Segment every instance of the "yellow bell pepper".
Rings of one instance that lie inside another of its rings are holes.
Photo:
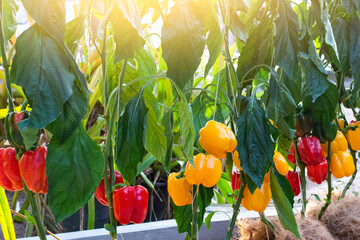
[[[185,173],[186,179],[189,183],[193,185],[197,185],[201,184],[207,187],[211,187],[215,185],[220,180],[222,173],[222,164],[220,159],[215,156],[210,154],[207,156],[201,153],[193,157],[195,168],[188,162],[185,169]]]
[[[342,132],[338,131],[337,130],[337,134],[335,138],[331,143],[331,152],[332,154],[340,151],[347,151],[348,147],[348,143],[345,137]],[[325,144],[321,144],[321,146],[324,157],[327,157],[328,155],[328,142],[323,143]]]
[[[275,163],[275,166],[277,170],[280,174],[285,176],[289,170],[289,165],[285,158],[284,157],[280,152],[276,151],[275,150],[273,158]]]
[[[341,130],[344,129],[345,123],[344,119],[338,118],[337,121],[339,125],[338,130],[342,131]],[[340,126],[340,129],[339,128]]]
[[[192,198],[191,191],[192,187],[191,186],[187,181],[185,177],[178,179],[177,176],[180,175],[180,172],[176,173],[171,173],[168,178],[168,191],[175,205],[179,206],[183,206],[188,204],[192,204]]]
[[[219,158],[225,158],[227,152],[233,152],[237,145],[237,141],[234,134],[229,127],[221,123],[211,120],[207,122],[204,128],[201,129],[199,133],[200,135],[199,142],[200,144],[208,154],[212,154]]]
[[[344,176],[348,177],[352,175],[355,171],[355,167],[354,162],[352,155],[348,152],[347,152],[339,151],[341,152],[334,153],[332,154],[331,159],[330,165],[330,169],[335,178],[343,178]]]
[[[354,126],[358,127],[354,130],[348,129],[345,134],[348,141],[352,150],[356,151],[360,150],[360,121],[358,121],[354,123],[351,123],[347,126]]]
[[[257,188],[252,195],[250,191],[248,188],[248,186],[246,186],[244,192],[244,196],[241,203],[244,207],[245,209],[249,210],[253,210],[260,213],[264,211],[267,207],[270,202],[271,198],[271,194],[270,183],[268,183],[264,182],[261,189]]]
[[[235,150],[233,153],[233,162],[235,165],[239,170],[243,170],[241,167],[240,161],[239,158],[239,153]]]

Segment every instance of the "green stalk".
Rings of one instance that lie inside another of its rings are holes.
[[[197,239],[198,225],[198,200],[197,195],[199,187],[199,185],[193,185],[192,188],[192,217],[191,230],[191,234],[190,238],[191,240],[195,240]]]
[[[322,207],[318,216],[319,221],[329,205],[330,205],[331,201],[332,183],[331,178],[330,166],[331,156],[331,144],[329,140],[328,145],[328,157],[327,155],[328,168],[327,185],[328,185],[327,200],[325,204]]]
[[[4,34],[3,24],[2,20],[3,12],[3,2],[4,1],[0,0],[0,42],[1,54],[3,62],[3,66],[5,71],[5,82],[8,94],[9,102],[9,112],[11,112],[15,109],[14,108],[12,100],[12,94],[10,80],[10,76],[9,67],[6,55],[6,46]]]
[[[227,233],[225,240],[230,240],[232,236],[233,232],[237,217],[240,211],[240,206],[244,195],[243,195],[246,184],[245,179],[245,173],[242,169],[240,172],[240,176],[241,182],[240,187],[235,206],[233,205],[234,210],[233,213]]]
[[[302,194],[302,208],[301,213],[302,217],[305,217],[307,201],[306,192],[306,184],[305,173],[305,169],[306,165],[301,161],[298,151],[297,146],[297,139],[294,139],[293,144],[294,142],[294,146],[296,161],[300,169],[301,184]]]
[[[19,193],[19,191],[15,191],[12,199],[11,208],[13,210],[15,210],[16,205]]]
[[[95,199],[93,194],[92,197],[89,199],[88,204],[88,219],[87,230],[94,229],[95,227]]]
[[[352,176],[351,178],[343,190],[340,198],[344,198],[346,194],[346,193],[350,187],[353,183],[353,181],[354,181],[357,174],[357,160],[355,155],[355,151],[353,151],[350,147],[350,152],[353,158],[354,163],[355,167],[355,171]]]
[[[262,213],[259,213],[260,218],[262,222],[272,229],[272,231],[277,232],[278,232],[277,228],[272,224],[272,222],[267,219],[264,213],[265,212],[260,212]]]
[[[28,199],[29,199],[32,211],[32,216],[34,217],[35,221],[35,225],[39,236],[41,240],[46,240],[46,231],[42,222],[41,219],[40,213],[37,202],[31,191],[27,188],[23,180],[23,184],[24,188],[23,190]]]

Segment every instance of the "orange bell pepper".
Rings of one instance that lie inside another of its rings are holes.
[[[348,129],[345,134],[348,141],[352,150],[356,151],[360,150],[360,121],[358,121],[354,123],[351,123],[347,126],[351,126],[358,127],[354,130]]]
[[[339,178],[343,178],[344,176],[348,177],[352,175],[355,171],[355,167],[354,162],[352,155],[348,152],[344,152],[340,151],[331,155],[330,169],[334,177]]]
[[[235,165],[239,170],[243,170],[241,167],[240,161],[239,158],[239,153],[235,150],[233,153],[233,162]]]
[[[179,206],[183,206],[188,204],[192,204],[191,186],[187,181],[185,177],[179,178],[180,179],[176,178],[180,175],[180,172],[176,173],[171,173],[168,178],[168,191],[175,205]]]
[[[277,170],[280,174],[285,176],[289,170],[289,165],[285,158],[284,157],[280,152],[276,151],[275,150],[273,158],[275,163],[275,166]]]
[[[337,134],[335,138],[331,143],[331,152],[332,154],[340,151],[347,151],[348,147],[348,143],[345,137],[341,131],[337,131]],[[321,146],[324,157],[327,157],[328,155],[328,142],[323,143],[325,144],[321,144]]]

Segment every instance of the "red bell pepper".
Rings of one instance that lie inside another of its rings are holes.
[[[105,190],[104,179],[103,177],[99,185],[95,192],[95,196],[98,201],[105,206],[108,206],[108,201],[105,195]],[[122,176],[120,172],[116,171],[114,171],[115,175],[115,184],[121,183],[124,184],[124,181]],[[108,175],[108,180],[110,186],[110,175],[109,175]],[[108,169],[108,173],[109,174],[109,170]]]
[[[310,181],[315,182],[318,184],[321,184],[327,178],[328,174],[328,164],[325,158],[323,158],[323,162],[322,162],[318,165],[307,165],[307,174]]]
[[[323,158],[324,159],[321,147],[320,142],[318,138],[314,136],[310,137],[307,137],[299,139],[301,140],[297,143],[297,147],[301,160],[307,165],[318,165],[323,162]]]
[[[139,185],[134,187],[130,186],[125,187],[116,189],[113,193],[113,202],[114,214],[116,219],[120,224],[125,225],[131,222],[136,223],[142,223],[145,219],[147,213],[148,203],[148,191],[142,186]]]
[[[28,189],[36,193],[48,193],[48,185],[46,173],[46,165],[45,165],[47,153],[47,149],[45,146],[41,146],[33,151],[26,151],[22,156],[19,162],[20,173]]]
[[[296,164],[295,152],[294,148],[294,144],[292,142],[291,148],[289,150],[289,154],[287,156],[287,160],[292,163],[295,164]]]
[[[240,188],[241,181],[240,178],[240,171],[234,171],[232,174],[232,183],[231,181],[232,190],[234,191]]]
[[[5,149],[0,149],[0,186],[9,191],[19,191],[23,189],[23,186],[19,170],[19,166],[18,162],[16,158],[16,152],[14,148],[9,148]]]
[[[288,171],[288,172],[285,177],[289,182],[291,186],[295,196],[298,196],[300,194],[301,188],[301,179],[298,173],[293,171]]]

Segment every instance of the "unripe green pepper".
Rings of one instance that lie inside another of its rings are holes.
[[[29,117],[29,112],[25,111],[21,111],[20,113],[14,112],[12,112],[8,113],[5,119],[5,126],[6,136],[11,146],[15,147],[16,148],[24,148],[23,138],[17,125],[17,123]]]

